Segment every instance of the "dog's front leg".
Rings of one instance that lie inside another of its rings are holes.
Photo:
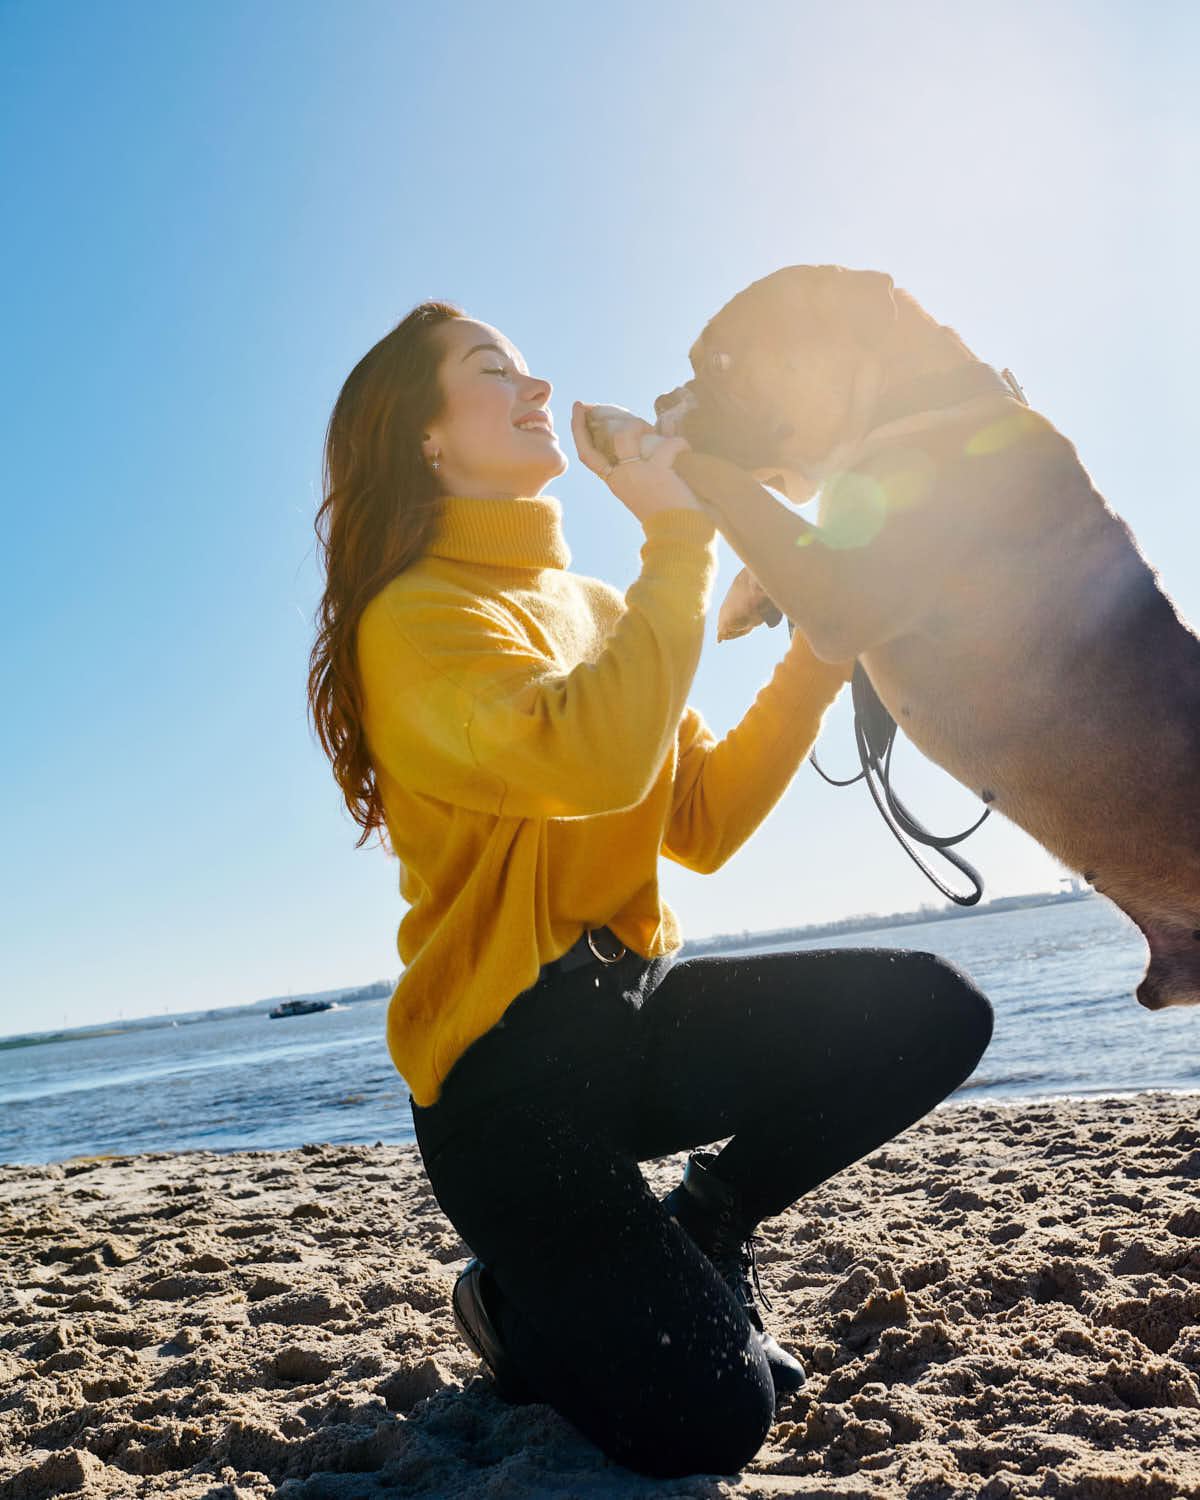
[[[887,588],[887,569],[878,548],[842,549],[828,545],[820,531],[777,500],[744,470],[711,455],[688,451],[678,455],[673,466],[706,507],[716,525],[777,606],[798,626],[819,658],[832,662],[847,661],[898,633],[896,580]]]

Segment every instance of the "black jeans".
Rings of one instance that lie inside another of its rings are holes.
[[[465,1241],[488,1267],[497,1292],[494,1314],[505,1348],[531,1387],[611,1457],[632,1469],[658,1476],[736,1472],[758,1451],[775,1410],[770,1372],[743,1310],[711,1265],[648,1189],[637,1162],[730,1137],[712,1170],[740,1194],[752,1222],[773,1214],[920,1118],[969,1076],[991,1037],[989,1002],[960,970],[929,954],[888,950],[828,950],[649,964],[636,956],[540,978],[454,1066],[435,1105],[412,1109],[419,1146],[438,1201]]]

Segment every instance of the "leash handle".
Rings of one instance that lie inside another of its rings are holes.
[[[910,813],[894,791],[891,782],[891,758],[895,735],[887,746],[885,763],[881,772],[876,768],[891,814],[903,832],[920,843],[941,852],[959,844],[976,831],[989,817],[991,809],[987,806],[976,821],[961,833],[952,836],[940,837],[932,834]]]
[[[879,698],[859,661],[852,676],[855,739],[861,768],[858,774],[846,780],[837,780],[823,771],[812,751],[808,760],[829,784],[843,787],[864,779],[881,817],[904,851],[941,894],[959,906],[977,905],[983,893],[983,881],[976,868],[952,849],[975,831],[991,815],[988,807],[972,826],[961,833],[944,839],[929,832],[906,808],[891,787],[891,756],[897,732],[896,722]],[[968,880],[971,890],[965,895],[948,886],[914,848],[910,840],[933,850]]]
[[[900,811],[904,811],[891,792],[890,781],[869,760],[869,753],[860,724],[856,718],[855,727],[860,756],[864,764],[863,776],[882,819],[904,851],[941,894],[959,906],[969,907],[979,903],[983,892],[983,879],[973,865],[951,847],[976,829],[990,814],[989,808],[972,828],[952,839],[941,841],[927,834],[904,813],[905,820],[912,823],[911,837],[935,851],[949,864],[965,877],[972,889],[964,895],[946,884],[910,843],[898,820],[893,815],[890,803],[895,802]],[[887,760],[890,765],[890,745]]]

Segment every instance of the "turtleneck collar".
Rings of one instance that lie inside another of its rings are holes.
[[[570,563],[570,553],[562,533],[560,504],[549,496],[507,500],[488,500],[448,496],[443,503],[443,512],[429,553],[449,560],[499,567],[538,569],[566,569]]]

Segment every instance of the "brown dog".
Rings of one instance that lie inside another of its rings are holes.
[[[1147,1008],[1200,1002],[1200,640],[1175,612],[1124,524],[1096,493],[1071,444],[884,274],[828,267],[791,267],[753,284],[716,314],[690,353],[695,378],[657,402],[661,430],[683,434],[696,451],[680,455],[676,468],[710,507],[721,530],[768,594],[828,661],[859,657],[880,697],[916,746],[1088,879],[1137,923],[1149,942],[1150,962],[1137,996]],[[812,528],[766,491],[752,473],[800,504],[820,489],[819,526]],[[724,634],[737,634],[754,607],[741,580],[742,600],[725,611]]]

